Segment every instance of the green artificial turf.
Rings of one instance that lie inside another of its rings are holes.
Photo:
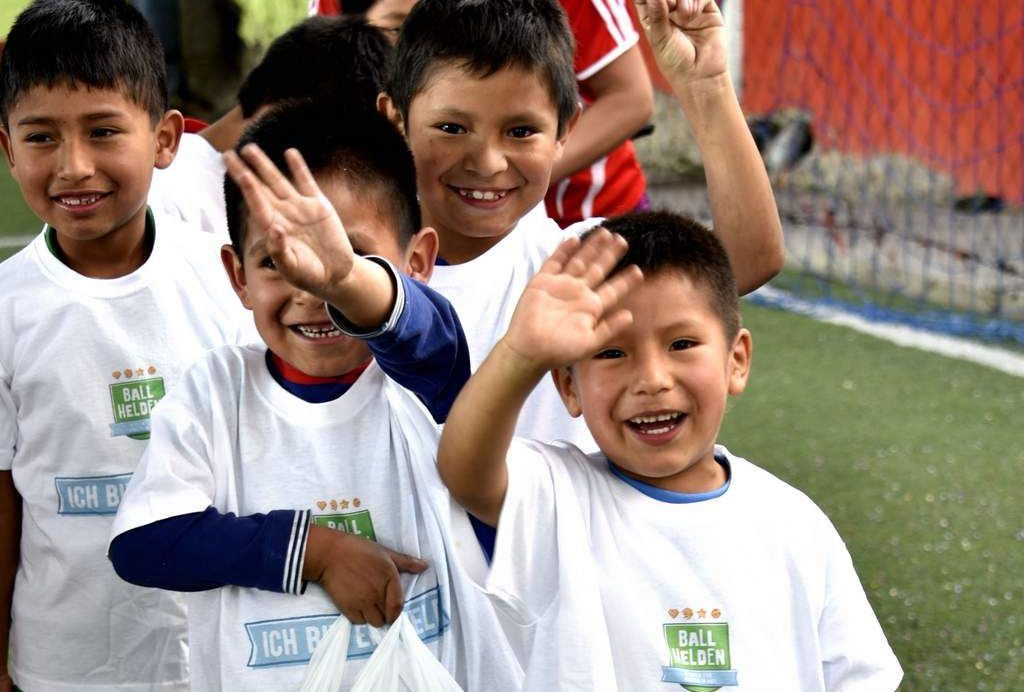
[[[872,604],[907,674],[901,690],[1019,690],[1024,676],[1024,573],[1024,444],[1024,380],[982,367],[894,345],[844,328],[823,324],[801,316],[745,305],[744,317],[754,336],[754,366],[748,390],[733,401],[720,438],[731,450],[758,463],[808,493],[827,512],[846,541]]]

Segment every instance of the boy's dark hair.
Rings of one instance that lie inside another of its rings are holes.
[[[717,237],[705,226],[687,217],[666,211],[630,213],[605,220],[601,226],[626,238],[629,248],[616,270],[635,264],[649,277],[665,271],[676,271],[707,290],[711,308],[721,320],[727,339],[732,340],[740,329],[739,300],[734,276],[727,254]]]
[[[285,32],[271,44],[262,60],[245,79],[239,90],[237,99],[245,118],[252,117],[261,107],[292,99],[313,98],[323,94],[361,105],[375,106],[377,94],[383,91],[390,68],[392,48],[384,32],[370,25],[360,16],[315,16],[306,19]]]
[[[410,102],[424,89],[434,67],[445,62],[464,68],[475,76],[488,77],[503,69],[520,68],[538,74],[547,86],[558,115],[558,135],[562,134],[578,105],[578,90],[574,69],[574,41],[563,10],[556,0],[420,0],[407,17],[398,39],[388,92],[399,112],[407,119]]]
[[[282,172],[289,173],[283,152],[293,147],[301,153],[314,177],[340,179],[356,192],[355,196],[378,209],[403,247],[421,227],[413,159],[403,137],[387,119],[372,108],[360,109],[326,100],[307,100],[285,103],[261,117],[247,130],[238,143],[237,150],[249,143],[257,144]],[[247,209],[240,188],[226,175],[224,186],[228,228],[232,245],[239,258],[243,258]]]
[[[154,125],[163,115],[168,107],[163,49],[156,36],[142,15],[125,0],[35,0],[17,18],[7,37],[0,64],[0,118],[6,128],[10,111],[25,92],[39,85],[47,87],[65,86],[120,90],[127,98],[148,112]]]

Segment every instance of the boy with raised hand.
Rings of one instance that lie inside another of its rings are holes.
[[[457,501],[498,530],[493,564],[484,582],[526,667],[526,689],[664,690],[667,682],[695,690],[895,690],[902,674],[861,587],[844,544],[825,515],[802,493],[715,443],[729,396],[743,391],[750,369],[751,336],[740,324],[737,294],[728,259],[718,241],[701,225],[669,213],[637,213],[609,220],[584,241],[565,241],[527,285],[508,330],[459,395],[446,423],[438,454],[439,472]],[[588,456],[575,447],[512,438],[518,414],[531,389],[551,371],[569,413],[582,416],[600,448]]]
[[[223,260],[241,302],[251,310],[266,347],[221,347],[196,364],[156,412],[152,441],[127,492],[114,525],[109,555],[121,577],[139,584],[188,591],[193,687],[197,690],[297,690],[317,643],[340,611],[355,624],[346,674],[351,680],[376,645],[364,622],[377,626],[393,621],[404,608],[428,646],[466,689],[518,689],[522,673],[508,649],[488,600],[450,565],[449,521],[467,522],[464,511],[453,516],[434,466],[438,428],[468,374],[468,355],[458,318],[446,300],[422,284],[432,271],[438,240],[433,229],[420,227],[412,158],[400,135],[382,115],[311,102],[278,109],[260,118],[243,139],[240,156],[229,154],[226,190],[232,245],[224,247]]]
[[[573,63],[573,40],[562,10],[556,0],[420,0],[409,15],[400,33],[389,90],[379,104],[405,133],[416,160],[418,189],[425,222],[437,229],[444,264],[436,268],[430,284],[452,301],[466,329],[473,367],[480,363],[507,328],[515,302],[530,278],[562,238],[582,231],[577,225],[562,233],[551,219],[531,213],[548,190],[551,173],[579,111]],[[720,14],[713,2],[679,3],[670,11],[664,0],[649,5],[637,2],[664,73],[668,76],[702,151],[716,232],[736,269],[741,292],[751,291],[777,273],[782,261],[781,229],[769,181],[727,74],[724,31]],[[592,450],[594,444],[583,424],[566,416],[551,383],[543,383],[526,404],[518,432],[541,439],[565,439]]]
[[[219,268],[217,245],[205,236],[147,209],[146,201],[153,170],[171,164],[182,129],[182,114],[167,109],[162,49],[143,17],[123,0],[38,0],[21,12],[9,33],[0,65],[0,137],[12,175],[28,205],[46,224],[30,245],[0,265],[0,522],[0,564],[0,691],[16,684],[26,691],[189,689],[184,605],[174,594],[131,586],[117,579],[104,555],[113,515],[149,436],[151,410],[176,385],[185,366],[211,348],[236,339],[244,319]],[[8,636],[13,660],[7,664]]]

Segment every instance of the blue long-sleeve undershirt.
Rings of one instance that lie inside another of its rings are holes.
[[[110,545],[109,556],[119,577],[134,584],[180,591],[197,591],[232,585],[299,594],[303,587],[298,571],[303,563],[309,510],[279,510],[240,517],[221,513],[211,506],[202,512],[180,515],[135,528],[117,536]],[[363,336],[383,372],[418,396],[436,421],[442,423],[470,372],[468,347],[458,317],[448,301],[428,287],[387,267],[396,281],[397,315],[389,329]],[[322,386],[287,383],[287,390],[308,401],[324,402]],[[347,388],[343,385],[336,391],[339,397]],[[345,331],[356,332],[349,326],[339,324]],[[331,317],[338,323],[339,315],[334,312]]]

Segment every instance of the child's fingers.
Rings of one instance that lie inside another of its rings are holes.
[[[285,158],[288,165],[294,181],[294,186],[297,191],[304,196],[315,197],[320,195],[321,191],[314,178],[307,164],[299,151],[294,148],[290,148],[285,151]]]
[[[269,226],[270,222],[274,215],[274,210],[265,190],[265,186],[259,181],[246,163],[233,151],[229,150],[224,153],[223,158],[228,173],[241,191],[245,200],[249,213],[261,226]]]
[[[382,615],[388,623],[394,622],[402,612],[404,600],[403,588],[396,572],[393,579],[389,580],[387,584]]]
[[[543,263],[537,273],[555,274],[560,273],[563,269],[566,263],[572,256],[581,243],[580,238],[573,236],[562,241]]]
[[[594,288],[601,284],[613,268],[625,253],[628,247],[626,242],[621,236],[612,233],[604,228],[599,228],[592,233],[574,254],[565,267],[565,273],[582,279],[588,287]]]
[[[635,265],[631,265],[618,272],[598,287],[596,291],[606,312],[612,309],[634,289],[641,284],[643,277],[641,270]]]
[[[261,181],[278,199],[286,199],[295,195],[295,189],[289,181],[258,145],[250,143],[244,146],[241,151],[241,155]]]

